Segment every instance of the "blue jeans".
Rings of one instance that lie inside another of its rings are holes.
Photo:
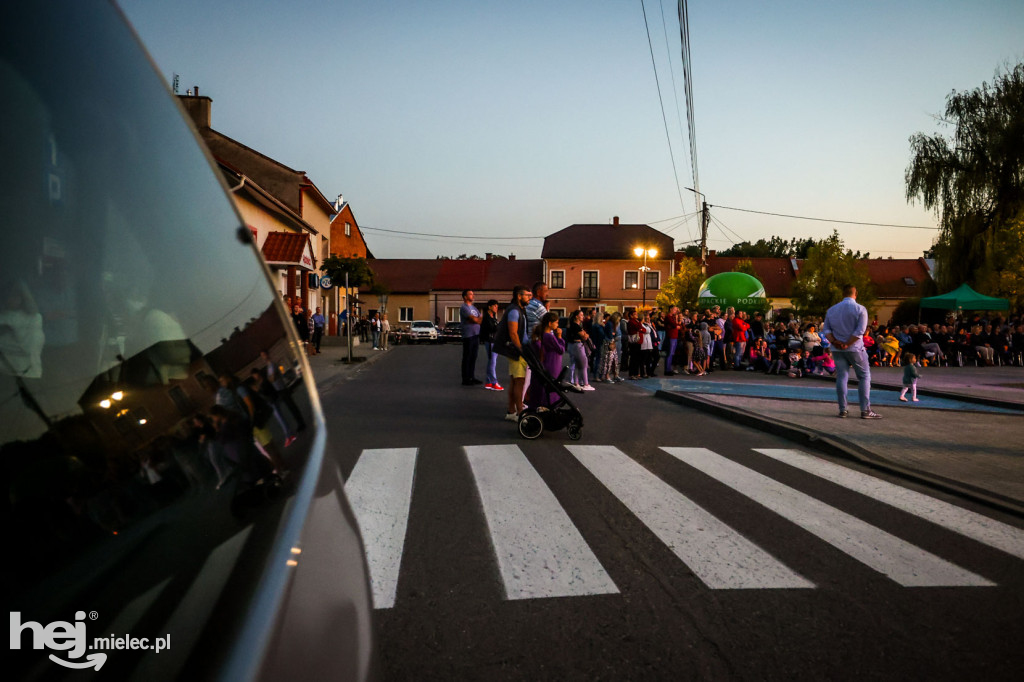
[[[673,360],[678,344],[678,338],[668,339],[667,344],[668,344],[666,357],[665,360],[665,374],[669,373],[673,371]]]
[[[588,359],[584,348],[582,342],[573,342],[568,344],[569,348],[570,362],[570,382],[582,386],[589,385],[588,372]]]
[[[870,411],[870,367],[866,351],[862,349],[856,350],[836,350],[834,347],[832,352],[836,367],[836,385],[837,397],[840,410],[846,410],[849,373],[852,366],[858,379],[858,395],[861,413]]]
[[[734,360],[734,368],[738,369],[741,365],[746,347],[746,342],[733,342]]]
[[[486,381],[487,384],[495,384],[499,383],[496,373],[496,365],[498,354],[493,351],[493,342],[488,341],[484,344],[486,349],[488,361],[487,360]]]

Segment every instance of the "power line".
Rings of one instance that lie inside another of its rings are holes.
[[[682,134],[683,130],[678,92],[671,53],[671,49],[667,33],[667,23],[665,19],[664,6],[664,0],[659,0],[659,7],[661,15],[666,51],[667,61],[670,68],[670,82],[672,90],[676,116],[680,134]],[[693,239],[693,234],[687,221],[687,231],[690,238]],[[678,176],[676,178],[678,187]]]
[[[685,211],[684,201],[681,192],[681,185],[678,178],[678,174],[667,121],[656,64],[645,7],[644,0],[640,0],[642,9],[652,62],[656,83],[665,132],[669,150],[671,162],[681,208]]]
[[[710,216],[711,220],[715,222],[719,227],[728,230],[735,238],[740,241],[736,243],[741,243],[745,240],[737,233],[726,225],[725,223],[715,216]]]
[[[901,228],[908,229],[918,229],[938,231],[940,227],[918,226],[874,223],[813,217],[802,216],[774,213],[763,211],[715,205],[715,208],[780,217],[805,220],[836,223],[868,226]]]
[[[685,0],[679,0],[678,11],[680,26],[681,52],[683,64],[683,72],[687,119],[692,172],[695,194],[695,205],[700,210],[699,198],[700,190],[695,133],[695,121],[693,101],[691,60],[689,39],[690,33],[688,21],[688,8]]]
[[[389,233],[401,235],[410,235],[450,239],[472,239],[490,241],[497,241],[514,240],[518,241],[527,240],[542,240],[547,237],[541,236],[515,237],[482,237],[459,235],[446,235],[394,230],[389,229],[360,226],[360,230],[364,230]]]

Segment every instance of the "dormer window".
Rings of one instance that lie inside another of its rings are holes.
[[[911,277],[904,277],[903,280],[906,286],[916,286],[916,281]]]

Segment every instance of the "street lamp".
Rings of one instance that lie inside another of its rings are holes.
[[[653,248],[647,248],[640,246],[634,247],[634,253],[638,258],[642,256],[644,259],[643,265],[640,269],[643,274],[643,286],[642,307],[646,308],[646,282],[647,273],[651,268],[647,266],[647,257],[654,258],[657,256],[657,250]]]

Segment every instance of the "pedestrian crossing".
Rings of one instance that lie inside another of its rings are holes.
[[[462,446],[473,481],[506,600],[616,594],[621,591],[573,519],[518,444]],[[549,451],[573,458],[663,543],[708,590],[816,589],[815,583],[781,560],[771,548],[759,545],[619,448],[611,445],[569,445]],[[903,538],[709,449],[666,446],[660,451],[740,494],[793,527],[803,531],[902,587],[993,587],[995,582],[922,548]],[[345,487],[364,540],[376,609],[395,606],[418,458],[417,448],[363,450]],[[794,449],[753,449],[753,453],[864,496],[868,502],[901,511],[1019,559],[1024,559],[1024,530],[918,492]],[[573,483],[594,486],[590,479]]]

